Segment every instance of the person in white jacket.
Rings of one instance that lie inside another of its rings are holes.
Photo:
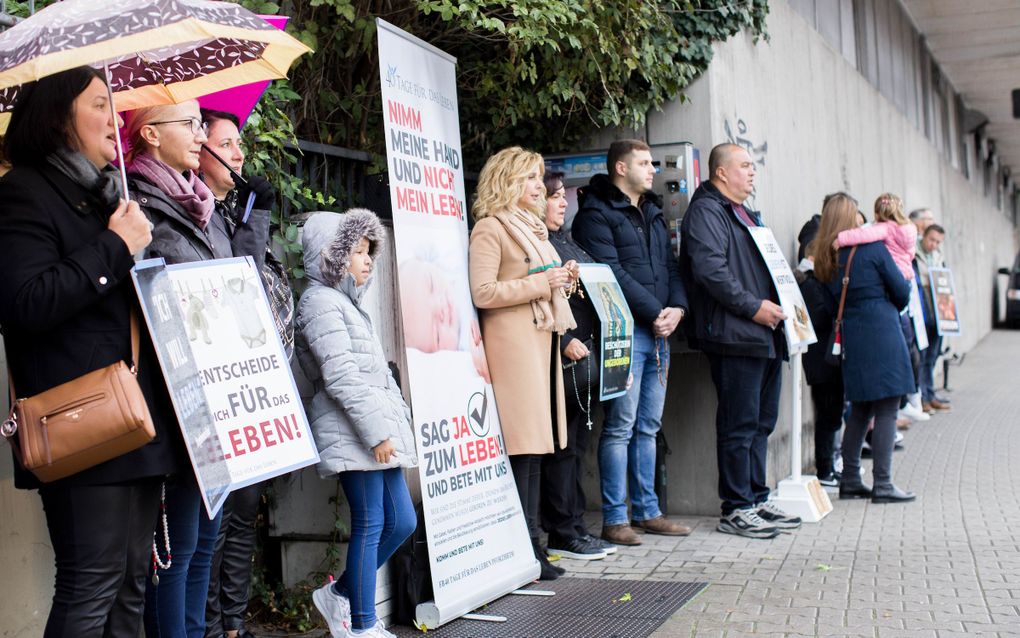
[[[318,212],[307,220],[303,233],[304,263],[309,286],[298,305],[296,351],[300,364],[316,391],[305,408],[320,455],[319,474],[323,477],[338,477],[351,509],[351,534],[345,572],[334,582],[313,592],[313,603],[328,623],[333,638],[352,636],[392,637],[375,615],[376,572],[416,527],[416,516],[401,469],[415,466],[417,462],[408,408],[390,372],[380,342],[361,303],[385,235],[377,215],[365,209],[353,209],[344,214]]]

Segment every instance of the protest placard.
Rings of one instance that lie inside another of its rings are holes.
[[[959,336],[961,332],[961,324],[959,318],[955,288],[952,272],[949,268],[931,267],[929,271],[932,297],[931,302],[935,311],[938,334],[942,336]]]
[[[620,287],[610,267],[604,264],[585,263],[580,265],[581,280],[601,322],[600,354],[599,385],[600,391],[598,399],[603,401],[618,397],[625,393],[632,366],[634,319]]]
[[[791,269],[770,228],[753,226],[748,228],[767,266],[779,297],[779,303],[787,317],[784,323],[784,330],[790,352],[803,352],[817,340],[802,294]]]
[[[139,262],[131,274],[171,397],[209,517],[218,512],[230,491],[316,463],[318,455],[294,380],[259,277],[250,258],[233,258],[167,266],[161,258]]]

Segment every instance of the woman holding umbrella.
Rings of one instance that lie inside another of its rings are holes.
[[[23,86],[4,140],[4,154],[13,167],[0,183],[0,273],[0,316],[11,377],[20,397],[37,394],[118,360],[131,359],[130,317],[137,304],[130,276],[133,255],[150,244],[150,225],[134,203],[125,202],[110,162],[115,158],[116,121],[110,110],[103,75],[82,66]],[[43,485],[15,464],[15,485],[21,488],[39,488],[56,563],[55,591],[44,637],[137,636],[141,619],[144,584],[151,551],[153,522],[159,509],[161,478],[187,465],[174,414],[148,332],[142,328],[137,377],[156,427],[157,438],[143,447],[60,480]]]
[[[216,213],[214,193],[197,177],[201,148],[209,139],[196,100],[179,104],[148,107],[129,112],[125,132],[130,147],[127,157],[131,194],[154,225],[152,243],[145,249],[148,257],[162,257],[169,265],[250,254],[252,246],[262,246],[262,257],[268,240],[268,213],[252,218],[232,231],[223,215]],[[157,540],[168,540],[173,555],[169,568],[159,574],[158,584],[149,583],[145,613],[146,635],[199,638],[205,635],[205,612],[212,557],[220,523],[220,515],[210,519],[206,514],[198,485],[192,472],[185,472],[167,482],[165,522],[157,526]]]

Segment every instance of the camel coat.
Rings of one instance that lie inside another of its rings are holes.
[[[566,423],[559,341],[559,335],[537,329],[530,301],[537,299],[550,299],[552,292],[543,273],[528,274],[530,264],[525,252],[507,233],[500,222],[494,218],[484,218],[476,224],[470,236],[469,261],[470,283],[473,302],[479,308],[480,324],[503,434],[508,454],[548,454],[554,451],[552,395],[551,388],[555,388],[557,440],[562,448],[566,443]]]

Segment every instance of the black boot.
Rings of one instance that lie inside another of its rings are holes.
[[[552,565],[549,561],[546,553],[543,549],[538,539],[532,539],[532,543],[536,559],[540,562],[541,570],[539,580],[554,580],[566,573],[565,569]]]
[[[839,499],[872,498],[872,489],[861,482],[853,483],[847,480],[845,472],[844,476],[839,486]]]
[[[871,498],[873,503],[898,503],[914,501],[917,496],[913,493],[904,491],[894,485],[890,484],[891,485],[876,487],[873,491]]]

